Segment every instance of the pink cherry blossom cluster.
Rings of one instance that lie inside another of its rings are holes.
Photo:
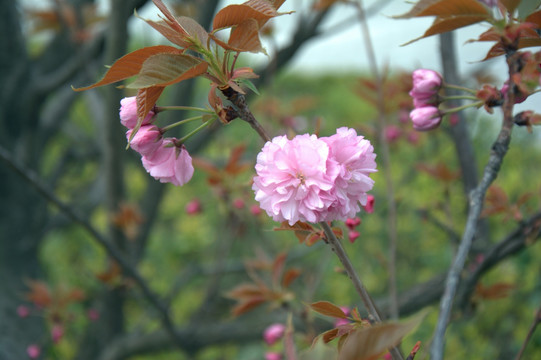
[[[156,179],[163,183],[169,182],[177,186],[181,186],[188,182],[193,175],[194,169],[192,163],[192,159],[185,147],[177,143],[177,139],[173,138],[163,138],[161,129],[152,124],[155,114],[152,110],[143,121],[141,126],[133,137],[130,142],[130,147],[142,155],[142,163],[147,172]],[[137,124],[137,110],[136,97],[127,97],[121,100],[120,115],[121,123],[128,128],[126,135],[129,141],[133,131]]]
[[[335,135],[319,138],[310,134],[298,135],[290,140],[285,136],[278,136],[266,143],[257,157],[256,174],[252,187],[255,193],[255,197],[263,210],[276,221],[287,221],[291,226],[298,221],[315,223],[323,221],[342,220],[355,216],[367,202],[367,192],[372,189],[374,182],[369,175],[377,171],[373,146],[353,129],[343,127],[338,129]]]
[[[441,88],[443,84],[442,76],[436,71],[424,69],[417,69],[412,73],[413,87],[409,93],[413,100],[414,108],[410,113],[410,117],[413,123],[414,129],[420,131],[426,131],[438,127],[442,120],[442,116],[438,108],[439,99],[438,92]]]

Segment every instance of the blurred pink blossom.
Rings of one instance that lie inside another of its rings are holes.
[[[137,110],[136,97],[135,96],[131,97],[127,97],[123,98],[120,102],[121,105],[119,113],[121,123],[129,129],[133,129],[137,124]],[[149,124],[155,114],[153,111],[150,111],[141,124],[144,125]]]
[[[354,230],[350,230],[348,234],[348,238],[350,242],[350,243],[354,243],[356,239],[360,236],[360,234],[359,232]]]
[[[265,360],[280,360],[282,359],[282,355],[280,353],[276,352],[266,352],[265,355]]]
[[[92,309],[88,309],[87,314],[88,319],[92,321],[96,321],[99,319],[100,315],[98,311],[98,310],[91,308]]]
[[[193,199],[186,205],[185,210],[187,214],[192,215],[200,213],[202,209],[200,200],[198,199]]]
[[[177,186],[181,186],[188,182],[193,175],[194,169],[192,163],[192,159],[188,152],[184,146],[179,147],[175,146],[173,140],[169,138],[165,138],[160,147],[150,154],[142,157],[142,161],[143,165],[149,174],[163,183],[169,182]]]
[[[399,139],[401,135],[401,131],[400,128],[394,125],[390,125],[385,128],[384,133],[386,141],[390,143],[394,142]]]
[[[237,199],[234,199],[232,204],[234,208],[239,209],[240,209],[244,208],[245,204],[244,200],[240,198],[235,198]]]
[[[35,359],[39,357],[41,353],[41,348],[36,344],[32,344],[28,346],[26,350],[27,354],[31,359]]]
[[[263,337],[264,341],[269,345],[272,345],[282,338],[284,334],[286,329],[285,325],[278,323],[276,323],[269,326],[264,330]]]
[[[133,138],[130,143],[130,147],[142,155],[150,155],[155,151],[161,146],[163,141],[161,132],[156,126],[150,125],[142,125]],[[133,130],[129,129],[126,133],[126,137],[129,140]]]
[[[55,344],[59,342],[63,336],[64,334],[64,328],[63,326],[59,324],[55,324],[51,330],[51,335],[52,339]]]
[[[262,212],[261,208],[256,204],[254,204],[250,206],[250,213],[255,216],[257,216],[261,214]]]
[[[440,111],[437,107],[433,106],[426,106],[428,107],[416,108],[410,112],[410,117],[412,121],[414,129],[418,131],[427,131],[435,128],[439,126],[442,120]]]
[[[27,306],[23,305],[19,305],[16,310],[18,316],[22,318],[24,318],[30,315],[30,310]]]
[[[358,217],[354,217],[356,218],[350,218],[346,219],[345,223],[348,228],[352,230],[357,226],[361,224],[361,219]]]
[[[340,318],[336,320],[334,324],[334,327],[339,327],[339,326],[348,324],[351,322],[347,319],[344,319]],[[340,308],[344,313],[347,316],[349,316],[351,311],[349,307],[344,306],[340,306]]]
[[[367,195],[367,201],[365,205],[363,206],[364,210],[368,213],[373,213],[374,210],[375,198],[373,195]]]

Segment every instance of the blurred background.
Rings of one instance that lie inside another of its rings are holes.
[[[334,254],[321,240],[310,246],[300,244],[293,231],[273,231],[279,226],[258,209],[250,186],[256,157],[263,144],[250,127],[239,120],[214,126],[185,143],[194,160],[195,175],[183,188],[161,183],[147,175],[136,152],[126,148],[125,130],[117,119],[121,98],[135,94],[112,85],[79,93],[71,89],[95,82],[116,59],[137,48],[167,43],[139,17],[158,20],[158,9],[147,0],[107,1],[75,0],[53,1],[1,1],[0,12],[0,251],[0,359],[241,359],[263,359],[268,352],[284,352],[283,343],[267,345],[261,336],[268,325],[293,319],[297,349],[307,349],[314,336],[333,326],[333,320],[307,311],[305,304],[325,300],[365,312]],[[467,210],[467,193],[478,180],[501,121],[501,112],[470,109],[445,121],[440,131],[415,133],[408,121],[412,70],[421,67],[443,71],[441,47],[455,50],[456,81],[475,89],[488,82],[500,88],[507,73],[503,57],[479,63],[491,45],[464,44],[487,29],[482,26],[466,27],[445,40],[437,36],[400,46],[422,35],[433,19],[394,20],[392,16],[405,13],[412,5],[397,1],[365,1],[371,37],[385,93],[384,122],[378,114],[376,88],[357,14],[351,5],[340,3],[315,11],[313,1],[286,1],[280,11],[295,13],[274,18],[263,32],[268,55],[242,55],[240,62],[261,76],[254,82],[261,94],[247,94],[253,113],[271,135],[313,133],[332,135],[338,126],[354,127],[374,144],[380,171],[374,175],[375,211],[361,214],[360,236],[353,242],[347,241],[351,229],[337,222],[344,234],[344,244],[363,280],[385,316],[405,318],[427,307],[428,317],[401,345],[406,352],[422,340],[421,360],[427,355],[446,273],[462,233]],[[490,190],[478,236],[464,274],[447,340],[446,359],[511,359],[519,351],[541,302],[539,248],[541,173],[538,129],[515,128],[511,149],[496,183]],[[208,81],[199,79],[169,87],[157,104],[207,107]],[[213,0],[173,1],[165,2],[177,14],[193,17],[208,30],[215,12],[228,4]],[[237,317],[230,312],[243,301],[230,290],[247,283],[268,286],[277,297]],[[541,358],[541,338],[536,332],[527,347],[524,359]],[[158,116],[160,126],[192,116],[190,112],[166,112]],[[534,95],[518,108],[535,108],[539,103]],[[285,286],[277,277],[295,274],[295,280]],[[188,125],[175,130],[178,138],[194,128]],[[121,266],[110,248],[127,262]],[[396,239],[394,256],[390,255],[393,234]],[[398,296],[390,296],[395,285]]]

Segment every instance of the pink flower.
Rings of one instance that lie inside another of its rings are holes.
[[[201,212],[201,202],[197,199],[193,199],[186,205],[185,210],[187,214],[192,215],[197,214]]]
[[[16,310],[18,316],[22,318],[24,318],[30,315],[30,310],[27,306],[23,305],[19,305]]]
[[[424,107],[428,105],[434,105],[438,102],[438,97],[437,93],[442,86],[443,82],[441,75],[435,71],[424,69],[417,69],[412,73],[413,87],[409,94],[413,99],[414,107],[417,108]]]
[[[374,209],[375,197],[372,195],[367,195],[367,201],[363,208],[368,213],[373,213]]]
[[[427,131],[438,127],[441,122],[441,115],[438,108],[434,106],[428,106],[424,107],[415,109],[410,112],[410,117],[413,123],[413,129],[420,131]]]
[[[285,325],[278,323],[269,326],[264,330],[263,337],[264,341],[269,345],[272,345],[282,338],[284,334],[286,329]]]
[[[333,327],[337,327],[348,324],[351,322],[347,319],[338,318],[335,322]],[[344,313],[347,316],[349,316],[351,311],[349,307],[344,306],[340,306],[340,308]]]
[[[244,208],[245,204],[244,200],[240,198],[235,198],[237,199],[234,199],[232,204],[234,208],[239,209],[240,209]]]
[[[291,226],[298,221],[309,222],[317,222],[325,220],[325,211],[335,200],[331,194],[338,171],[336,164],[329,159],[329,147],[325,142],[312,135],[305,134],[296,136],[292,140],[288,140],[286,136],[279,136],[266,143],[257,157],[256,174],[252,188],[255,193],[255,199],[260,202],[260,207],[277,222],[288,221]]]
[[[130,143],[130,147],[142,155],[149,155],[158,149],[162,144],[162,135],[160,131],[156,126],[150,125],[142,125],[133,138]],[[126,132],[126,135],[128,142],[133,131],[132,128]]]
[[[280,360],[282,359],[282,355],[280,353],[276,352],[266,352],[265,355],[265,360]]]
[[[194,170],[191,157],[184,146],[179,147],[175,146],[173,140],[169,138],[165,138],[161,144],[161,146],[152,153],[148,155],[144,155],[142,158],[143,165],[149,174],[163,183],[169,182],[177,186],[181,186],[188,182],[193,175]]]
[[[52,339],[55,344],[59,342],[63,336],[64,334],[64,330],[63,326],[59,324],[55,324],[52,329],[51,331],[51,335]]]
[[[354,230],[350,230],[348,234],[348,238],[350,242],[350,243],[354,243],[356,239],[360,236],[360,234],[359,232]]]
[[[432,70],[424,69],[416,69],[412,74],[413,83],[413,87],[409,94],[413,97],[416,95],[432,95],[438,92],[441,87],[443,82],[442,77],[438,72]]]
[[[332,190],[334,201],[328,209],[328,214],[325,220],[344,220],[348,218],[353,218],[360,210],[359,203],[364,206],[367,200],[367,192],[373,188],[374,181],[369,177],[371,173],[376,172],[376,164],[375,160],[376,156],[373,151],[373,147],[369,141],[358,135],[354,129],[343,127],[338,129],[336,134],[330,137],[322,139],[329,145],[330,151],[330,158],[334,160],[339,166],[339,172]]]
[[[350,229],[352,230],[357,226],[361,224],[361,219],[358,217],[354,217],[356,218],[348,218],[345,222],[346,226]]]
[[[100,315],[98,311],[99,310],[93,309],[88,309],[87,314],[88,319],[91,321],[96,321],[99,319]]]
[[[136,97],[134,96],[132,97],[127,97],[123,98],[120,102],[121,105],[119,113],[120,119],[122,124],[129,129],[133,129],[137,124],[137,108]],[[155,113],[151,110],[142,122],[142,126],[150,123]]]
[[[257,216],[261,214],[262,212],[261,208],[258,205],[254,204],[250,206],[250,212],[252,215]]]
[[[388,126],[384,129],[384,134],[387,142],[391,143],[399,139],[401,135],[401,131],[400,130],[397,126],[392,125]]]
[[[37,345],[36,344],[32,344],[27,347],[26,351],[28,355],[31,359],[35,359],[39,357],[41,352],[41,348]]]

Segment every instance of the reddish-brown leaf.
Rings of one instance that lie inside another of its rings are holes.
[[[397,18],[407,18],[429,16],[435,16],[443,18],[461,16],[461,15],[468,16],[480,15],[485,18],[489,17],[488,9],[478,1],[464,0],[419,0],[410,11],[402,15],[394,17]]]
[[[226,293],[225,296],[232,299],[241,300],[254,298],[263,297],[264,290],[259,286],[251,283],[245,283],[236,286],[236,287]]]
[[[241,24],[248,19],[253,19],[258,22],[259,28],[271,18],[279,15],[277,12],[275,7],[269,2],[265,0],[250,0],[242,4],[236,4],[227,6],[219,11],[216,15],[213,22],[213,29],[216,30]]]
[[[533,23],[537,25],[537,28],[541,28],[541,10],[537,10],[539,11],[536,11],[527,16],[525,20],[523,21]]]
[[[194,157],[192,160],[194,166],[201,170],[202,170],[209,174],[209,182],[212,184],[216,184],[220,183],[223,179],[223,175],[219,168],[218,168],[212,163],[206,160],[199,157]]]
[[[31,289],[26,295],[26,299],[35,304],[36,306],[44,308],[48,307],[52,302],[52,296],[50,291],[48,287],[44,282],[35,280],[27,280],[27,286]]]
[[[162,53],[151,56],[145,60],[135,81],[126,86],[129,88],[138,89],[159,86],[163,87],[198,76],[206,72],[208,64],[192,56],[181,54]]]
[[[224,169],[225,172],[230,175],[236,175],[246,170],[252,165],[245,163],[239,163],[247,147],[243,144],[233,148],[229,159]]]
[[[315,311],[321,314],[332,317],[346,319],[347,315],[337,306],[327,301],[321,301],[310,304],[310,307]]]
[[[76,91],[82,91],[124,80],[138,74],[143,66],[143,63],[152,56],[159,54],[169,54],[182,53],[179,49],[169,46],[159,45],[144,48],[136,50],[118,59],[109,69],[101,80],[96,83],[89,86],[78,88],[72,88]]]
[[[170,26],[168,22],[164,21],[155,22],[155,21],[144,19],[143,20],[161,34],[167,39],[173,43],[183,48],[187,48],[192,45],[187,36],[186,35],[175,30]]]
[[[298,278],[301,274],[301,270],[296,268],[292,268],[288,270],[287,270],[284,275],[282,281],[282,285],[284,288],[288,288],[294,280]]]
[[[523,0],[501,0],[499,1],[503,4],[510,14],[513,14],[517,7],[520,3]]]
[[[244,301],[240,303],[233,307],[232,312],[233,316],[238,316],[251,310],[260,305],[266,301],[266,299],[262,297],[253,297],[246,301]]]
[[[187,35],[188,35],[187,31],[179,24],[177,20],[166,6],[161,0],[153,0],[153,2],[159,9],[164,15],[166,18],[165,20],[168,25],[175,31],[186,36]]]
[[[447,165],[441,162],[434,166],[428,165],[423,163],[416,165],[416,169],[426,173],[439,180],[443,182],[449,183],[454,181],[460,177],[460,171],[453,171],[447,167]]]
[[[483,299],[487,300],[491,300],[500,299],[508,297],[511,291],[517,287],[513,284],[500,282],[486,287],[480,283],[477,284],[475,292],[475,295]]]
[[[236,51],[246,51],[254,53],[258,53],[261,52],[266,53],[261,43],[259,36],[259,27],[258,23],[255,19],[249,18],[251,19],[247,19],[238,25],[233,28],[230,35],[228,43],[232,48],[239,49]]]
[[[432,25],[426,31],[421,37],[414,39],[410,41],[405,44],[406,45],[421,39],[434,35],[452,31],[467,26],[486,20],[486,16],[480,15],[463,15],[459,16],[442,18],[436,18]]]
[[[336,338],[338,334],[338,330],[337,328],[333,328],[333,329],[327,331],[321,334],[323,342],[326,343],[327,343],[331,341]]]
[[[301,243],[305,241],[307,235],[308,235],[313,232],[315,232],[315,229],[309,224],[300,221],[291,226],[292,225],[289,225],[287,221],[284,221],[279,228],[274,228],[275,231],[287,230],[295,232],[295,236],[298,238]]]
[[[275,284],[279,284],[279,279],[282,274],[285,265],[285,261],[287,257],[286,253],[282,252],[275,258],[273,262],[271,271],[272,279],[272,283]]]
[[[349,333],[339,352],[338,360],[374,360],[388,349],[398,344],[404,336],[414,329],[423,319],[424,313],[412,318],[405,322],[395,323],[381,323],[355,330]]]
[[[138,117],[137,124],[132,133],[129,140],[130,142],[139,129],[143,121],[146,117],[148,113],[152,110],[165,87],[157,86],[137,90],[138,91],[136,96],[137,110],[137,115]]]

